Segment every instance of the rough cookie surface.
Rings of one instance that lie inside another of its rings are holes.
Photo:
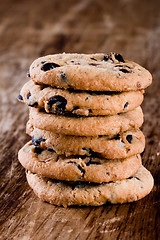
[[[68,156],[75,155],[84,155],[97,157],[113,159],[124,158],[132,156],[137,154],[143,152],[145,145],[145,138],[142,132],[138,129],[124,132],[119,134],[106,136],[91,137],[79,136],[74,136],[61,134],[57,134],[53,132],[39,129],[34,127],[28,122],[26,127],[26,131],[32,138],[32,142],[35,146],[43,148],[49,148],[57,152],[57,154],[62,155]]]
[[[30,172],[26,173],[28,182],[30,186],[34,191],[35,193],[41,200],[46,201],[52,204],[66,207],[72,205],[86,205],[99,206],[105,204],[106,202],[110,202],[114,204],[119,203],[123,203],[136,201],[144,197],[149,194],[153,187],[154,180],[151,174],[147,169],[142,166],[137,172],[137,173],[127,179],[113,182],[99,184],[95,183],[77,182],[66,182],[53,180],[48,178],[44,178]]]
[[[64,54],[51,55],[45,56],[37,59],[31,64],[30,69],[30,75],[33,80],[38,83],[47,84],[55,87],[69,89],[67,88],[71,88],[83,90],[100,91],[123,91],[138,90],[143,89],[150,85],[152,81],[152,77],[150,73],[146,69],[135,63],[130,61],[124,60],[122,56],[119,54],[112,53],[108,54]]]
[[[134,128],[138,128],[142,125],[143,121],[143,115],[141,107],[136,108],[136,109],[129,112],[115,115],[111,116],[93,117],[78,117],[80,118],[75,117],[59,116],[52,114],[48,114],[42,111],[37,108],[30,108],[30,114],[29,118],[32,125],[37,128],[49,131],[53,131],[57,133],[68,135],[85,136],[111,135],[120,133],[118,132],[123,132]]]
[[[29,80],[23,87],[18,96],[18,100],[25,103],[29,106],[33,107],[37,107],[41,109],[45,109],[46,113],[64,114],[69,112],[70,113],[77,115],[91,116],[98,115],[114,115],[118,113],[127,112],[132,110],[141,105],[143,100],[143,96],[144,90],[139,91],[119,92],[100,92],[82,91],[78,91],[59,89],[55,88],[45,85],[40,85],[34,84],[33,80]]]
[[[67,158],[63,155],[59,155],[55,152],[50,150],[38,148],[34,146],[31,142],[29,142],[19,151],[18,158],[23,167],[32,172],[43,176],[55,179],[70,181],[84,181],[95,182],[99,183],[119,180],[127,178],[131,176],[138,171],[139,167],[141,167],[141,159],[140,155],[133,156],[125,159],[109,160],[94,157],[80,156],[71,156]]]

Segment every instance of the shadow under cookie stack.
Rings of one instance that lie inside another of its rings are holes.
[[[26,103],[29,107],[29,120],[26,127],[26,133],[32,137],[32,141],[29,142],[20,149],[18,156],[20,162],[26,170],[27,181],[38,197],[43,200],[58,206],[83,205],[99,206],[107,202],[116,203],[123,203],[136,201],[146,196],[152,190],[153,184],[153,178],[150,172],[143,166],[140,154],[144,151],[145,143],[145,138],[140,129],[143,122],[143,113],[140,106],[143,100],[144,89],[151,84],[152,80],[151,74],[145,69],[136,63],[124,60],[122,56],[116,53],[105,54],[62,54],[45,56],[35,60],[30,67],[28,75],[32,80],[28,81],[23,87],[18,97],[20,101]]]

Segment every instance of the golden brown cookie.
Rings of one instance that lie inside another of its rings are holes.
[[[54,88],[46,85],[39,85],[30,80],[23,87],[20,92],[18,96],[18,100],[25,103],[29,106],[33,107],[37,107],[41,109],[45,109],[46,112],[49,113],[61,114],[70,113],[77,115],[93,116],[96,115],[114,115],[118,113],[127,112],[132,110],[141,105],[143,100],[143,96],[144,90],[137,91],[121,92],[99,92],[67,90]]]
[[[50,85],[54,87],[62,88],[66,89],[70,88],[82,90],[101,91],[123,91],[138,90],[143,89],[150,85],[152,81],[152,77],[150,73],[146,69],[135,63],[124,59],[121,55],[116,53],[104,54],[58,54],[41,57],[37,59],[32,63],[30,67],[30,71],[29,75],[35,82]]]
[[[132,130],[117,134],[118,135],[100,136],[90,137],[59,134],[49,131],[39,129],[34,127],[28,121],[26,128],[26,132],[32,137],[32,141],[33,145],[43,148],[48,148],[56,151],[58,155],[63,155],[67,156],[76,155],[84,155],[104,158],[113,159],[124,158],[132,156],[143,152],[145,145],[145,138],[142,132],[138,129],[132,129]]]
[[[48,114],[42,111],[37,108],[30,108],[30,114],[29,118],[32,125],[37,128],[49,131],[53,131],[53,132],[67,135],[86,136],[110,135],[112,135],[135,128],[139,128],[143,122],[143,115],[141,107],[136,108],[136,109],[129,112],[115,115],[111,116],[91,117],[81,117],[77,118],[77,117],[58,116],[53,114]]]
[[[34,191],[37,196],[43,201],[46,201],[52,204],[66,207],[72,205],[86,205],[99,206],[105,204],[106,202],[110,202],[114,204],[119,203],[123,203],[136,201],[146,196],[152,190],[154,181],[152,176],[150,172],[146,168],[142,166],[137,172],[137,173],[127,179],[113,182],[98,184],[99,183],[76,182],[68,182],[60,181],[42,177],[37,175],[30,172],[26,173],[28,182],[30,186]]]
[[[32,172],[42,176],[60,180],[73,181],[81,181],[98,182],[98,183],[114,181],[124,179],[129,177],[136,173],[141,165],[141,159],[140,155],[136,155],[129,158],[113,160],[112,159],[108,160],[94,157],[78,156],[71,156],[67,158],[63,155],[59,155],[55,152],[48,149],[43,149],[36,147],[29,142],[23,146],[20,150],[18,154],[18,158],[23,167]]]

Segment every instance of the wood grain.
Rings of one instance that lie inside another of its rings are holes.
[[[159,69],[160,55],[160,18],[159,11],[160,5],[158,0],[153,1],[123,0],[119,1],[91,0],[69,0],[61,2],[57,0],[33,1],[6,0],[1,2],[0,7],[0,118],[0,138],[1,142],[0,157],[0,239],[32,240],[41,239],[84,239],[160,239],[160,216],[159,212],[160,204],[160,133],[160,73]],[[125,58],[135,61],[147,68],[153,74],[153,85],[146,90],[145,99],[142,105],[145,116],[145,122],[142,129],[146,137],[146,148],[143,154],[143,164],[150,170],[154,177],[155,185],[150,195],[140,201],[129,204],[117,205],[107,204],[101,207],[72,207],[68,208],[56,207],[40,201],[28,186],[23,169],[17,160],[17,152],[29,138],[25,134],[25,124],[28,118],[28,111],[26,106],[17,102],[16,98],[20,89],[27,80],[26,73],[33,59],[46,54],[64,52],[88,53],[97,52],[108,52],[112,51],[122,53]]]

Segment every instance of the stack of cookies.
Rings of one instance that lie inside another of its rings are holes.
[[[34,61],[30,67],[28,74],[31,79],[23,87],[18,98],[21,102],[25,103],[30,107],[29,118],[26,129],[27,134],[32,137],[32,141],[28,142],[19,152],[18,158],[20,162],[26,170],[27,180],[30,186],[39,198],[52,204],[65,206],[74,205],[86,205],[99,206],[107,202],[116,203],[122,203],[135,201],[140,199],[149,194],[153,186],[153,178],[150,172],[143,166],[140,154],[144,151],[145,143],[145,138],[143,134],[139,129],[143,122],[143,113],[140,106],[143,100],[144,89],[151,84],[152,80],[151,74],[145,69],[136,63],[124,60],[122,56],[116,53],[104,54],[64,54],[51,55],[39,58]]]

